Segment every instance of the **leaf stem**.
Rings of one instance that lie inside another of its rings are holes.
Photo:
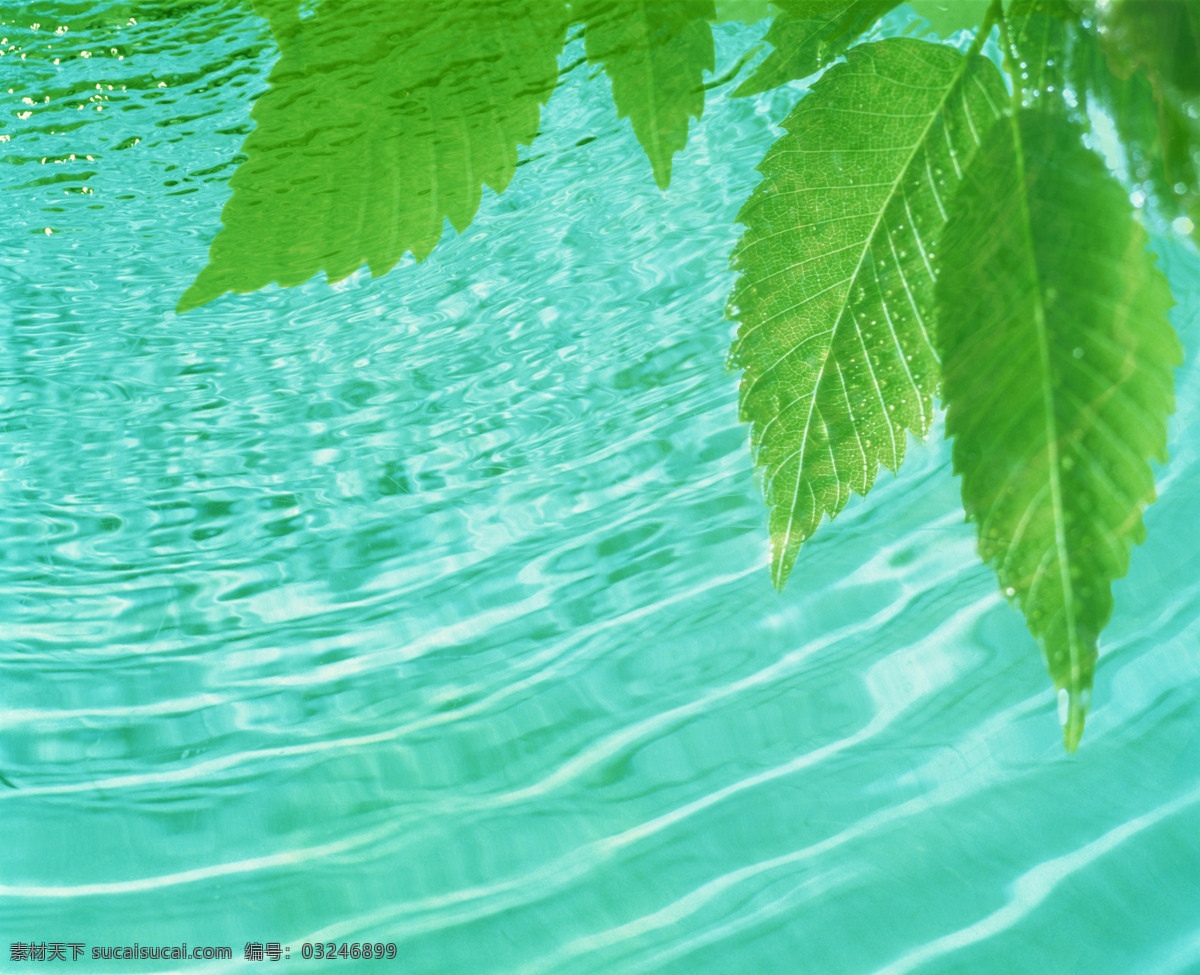
[[[1019,64],[1016,51],[1009,31],[1006,19],[1001,11],[999,19],[999,24],[1004,57],[1007,64],[1007,70],[1013,82],[1012,100],[1014,113],[1021,108],[1023,98],[1023,88],[1021,84],[1018,68]],[[994,0],[992,7],[1000,7],[1000,0]]]
[[[999,23],[1003,35],[1007,37],[1001,0],[992,0],[968,51],[966,56],[969,58],[979,53],[991,32],[992,27]]]

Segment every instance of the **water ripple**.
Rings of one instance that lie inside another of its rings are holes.
[[[1194,969],[1196,844],[1199,592],[1192,526],[1200,519],[1197,368],[1181,369],[1170,462],[1105,639],[1087,740],[1073,759],[1062,753],[1043,666],[1022,624],[976,556],[941,429],[808,544],[783,597],[769,587],[764,509],[724,359],[733,327],[723,316],[737,211],[799,85],[747,101],[716,88],[664,195],[577,37],[564,53],[565,79],[505,195],[486,194],[477,220],[418,266],[220,300],[180,318],[171,309],[203,260],[275,49],[265,23],[237,2],[131,6],[88,0],[33,25],[24,11],[4,14],[3,91],[11,86],[6,195],[16,206],[0,281],[0,653],[0,804],[6,825],[0,908],[16,940],[219,942],[397,941],[406,972],[595,973],[1013,971],[1183,972]],[[1185,344],[1194,347],[1200,322],[1200,261],[1173,241],[1158,241]],[[718,25],[718,63],[731,66],[766,26]]]

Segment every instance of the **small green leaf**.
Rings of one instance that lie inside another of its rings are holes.
[[[1102,16],[1103,31],[1106,42],[1111,48],[1145,69],[1155,83],[1172,89],[1189,98],[1200,93],[1200,0],[1114,0],[1104,6]]]
[[[933,29],[939,36],[946,38],[963,29],[974,29],[982,23],[991,0],[909,0],[909,4],[916,13],[929,21]]]
[[[839,57],[884,15],[899,4],[901,0],[779,0],[775,5],[781,10],[767,31],[766,40],[775,48],[750,77],[735,90],[734,96],[748,96],[771,90],[789,81],[805,78],[815,73]]]
[[[1177,220],[1176,227],[1200,244],[1200,0],[1140,0],[1119,0],[1104,8],[1101,37],[1113,75],[1097,69],[1088,80],[1095,82],[1134,163],[1143,163],[1145,172],[1138,175],[1147,180],[1158,207]],[[1155,135],[1146,135],[1147,123],[1157,119]]]
[[[613,95],[619,118],[629,117],[635,133],[651,163],[657,185],[665,190],[669,183],[673,155],[686,146],[690,117],[700,119],[704,106],[703,72],[715,70],[715,54],[710,22],[716,15],[713,0],[642,0],[615,2],[592,1],[582,8],[586,57],[591,64],[602,64],[611,80]]]
[[[1200,188],[1194,179],[1184,183],[1172,178],[1164,148],[1163,122],[1168,127],[1167,142],[1171,142],[1169,131],[1174,114],[1169,104],[1160,105],[1151,82],[1143,73],[1106,55],[1099,38],[1092,31],[1081,31],[1075,36],[1068,71],[1068,83],[1085,110],[1081,115],[1088,120],[1110,121],[1117,135],[1123,156],[1122,165],[1130,185],[1129,189],[1140,196],[1148,214],[1167,224],[1193,210],[1200,209]]]
[[[1016,85],[1024,92],[1027,99],[1041,98],[1048,102],[1056,102],[1056,108],[1066,108],[1062,101],[1069,39],[1077,33],[1079,18],[1074,6],[1066,0],[1012,0],[1008,9],[1008,19],[1012,27],[1011,40],[1017,56],[1017,63],[1006,66]]]
[[[367,264],[375,276],[390,270],[408,250],[422,261],[441,238],[446,217],[461,232],[475,216],[484,184],[501,193],[515,173],[518,144],[530,144],[537,132],[541,107],[557,82],[557,57],[565,41],[566,17],[563,4],[546,0],[443,0],[382,5],[358,0],[326,0],[311,18],[293,22],[280,6],[272,22],[281,29],[282,55],[268,78],[270,86],[251,111],[256,127],[242,147],[248,158],[230,179],[234,193],[222,212],[223,226],[212,244],[208,265],[179,301],[179,312],[201,305],[225,292],[251,292],[272,282],[294,286],[323,270],[333,282]]]
[[[769,0],[715,0],[715,23],[738,22],[749,24],[756,23],[771,16]]]
[[[845,506],[851,491],[867,493],[881,463],[895,471],[904,457],[906,429],[924,436],[930,423],[939,367],[931,344],[934,246],[946,218],[948,202],[981,137],[1008,102],[1001,74],[990,61],[937,44],[899,38],[854,48],[844,64],[829,69],[783,124],[787,130],[758,167],[765,177],[738,216],[747,229],[732,258],[740,277],[730,300],[730,313],[741,321],[731,359],[743,368],[739,413],[752,424],[751,437],[771,508],[772,576],[778,588],[784,584],[803,541],[812,535],[826,513],[832,518]]]
[[[1098,157],[1082,145],[1083,129],[1057,113],[1024,110],[994,125],[957,194],[938,254],[937,331],[955,472],[961,474],[964,507],[977,523],[980,553],[996,570],[1006,593],[1018,601],[1047,661],[1050,675],[1069,701],[1063,737],[1070,752],[1078,745],[1090,697],[1098,636],[1112,613],[1111,582],[1127,572],[1131,547],[1144,538],[1142,511],[1155,497],[1149,458],[1166,459],[1166,417],[1174,410],[1173,369],[1182,360],[1179,343],[1165,316],[1172,300],[1125,194]]]

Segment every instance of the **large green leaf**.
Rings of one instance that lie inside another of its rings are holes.
[[[548,0],[449,0],[388,4],[349,0],[326,0],[312,17],[300,21],[281,12],[272,18],[283,52],[251,114],[257,126],[243,145],[247,158],[231,179],[233,194],[222,214],[223,226],[212,244],[209,263],[179,302],[180,311],[200,305],[227,291],[250,292],[273,282],[290,287],[323,270],[332,282],[367,264],[375,276],[387,272],[408,251],[423,260],[440,239],[446,217],[460,232],[473,220],[485,185],[502,192],[515,172],[518,144],[530,144],[538,130],[540,107],[553,91],[566,28],[564,5]]]
[[[977,521],[980,554],[995,567],[1006,593],[1018,601],[1047,661],[1050,674],[1068,701],[1063,737],[1069,751],[1077,747],[1089,701],[1098,636],[1112,612],[1111,582],[1127,572],[1131,546],[1144,538],[1143,509],[1155,497],[1149,458],[1165,459],[1166,418],[1173,409],[1173,369],[1181,360],[1180,347],[1165,315],[1172,302],[1123,189],[1108,175],[1101,160],[1082,145],[1083,130],[1060,114],[1027,109],[994,125],[953,203],[938,258],[937,318],[949,436],[967,515]]]
[[[765,178],[738,215],[747,229],[732,259],[741,275],[730,301],[731,314],[741,321],[731,360],[744,369],[740,400],[741,419],[752,422],[751,437],[771,508],[772,573],[776,586],[783,586],[801,546],[827,514],[832,518],[844,507],[852,490],[866,494],[881,463],[895,471],[904,457],[906,429],[923,436],[930,423],[939,367],[931,344],[934,249],[952,195],[982,136],[1008,101],[1002,78],[992,62],[937,44],[899,38],[854,48],[844,64],[830,68],[784,123],[787,133],[770,150],[759,168]]]
[[[767,31],[766,40],[775,48],[750,77],[735,90],[734,96],[747,96],[767,91],[787,82],[812,75],[840,56],[886,13],[898,5],[902,0],[777,0],[778,14]]]
[[[673,155],[686,146],[690,117],[700,119],[704,106],[703,72],[715,69],[715,54],[710,22],[716,15],[713,0],[621,0],[617,2],[590,2],[583,6],[585,49],[589,63],[602,64],[611,81],[618,117],[629,117],[635,134],[649,158],[658,186],[665,190],[669,182]]]

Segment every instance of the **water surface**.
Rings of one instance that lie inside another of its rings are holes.
[[[562,55],[565,76],[506,194],[486,193],[478,219],[419,266],[219,300],[181,317],[172,308],[205,260],[256,96],[277,54],[266,23],[236,4],[142,5],[53,4],[71,29],[8,4],[0,66],[6,228],[0,278],[0,744],[0,932],[8,942],[162,943],[292,945],[314,940],[396,942],[399,962],[345,963],[351,969],[421,973],[827,973],[1200,972],[1199,558],[1200,379],[1193,361],[1180,370],[1169,463],[1102,645],[1092,716],[1079,754],[1064,755],[1045,669],[1023,624],[977,559],[940,425],[904,466],[808,543],[782,597],[770,587],[764,509],[724,359],[733,328],[724,316],[737,208],[757,182],[754,170],[801,87],[732,100],[733,81],[714,90],[665,194],[576,38]],[[1192,359],[1200,334],[1200,259],[1175,241],[1154,242],[1178,303],[1171,317]],[[717,76],[729,70],[765,24],[717,26]],[[199,961],[129,971],[223,970]]]

